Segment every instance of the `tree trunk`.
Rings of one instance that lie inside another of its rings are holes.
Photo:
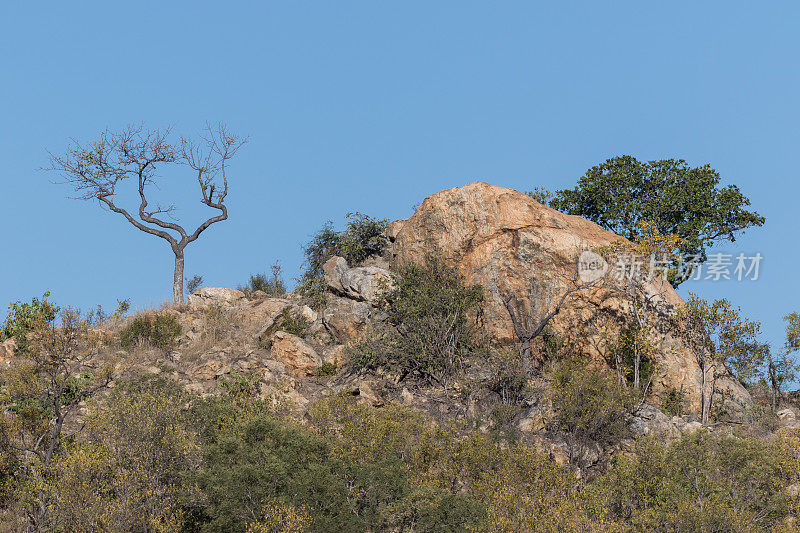
[[[709,424],[710,420],[710,412],[712,407],[715,391],[715,387],[717,379],[717,369],[715,364],[712,368],[713,372],[713,378],[711,381],[710,389],[708,399],[706,403],[706,411],[704,424]]]
[[[701,414],[700,412],[701,423],[705,424],[707,423],[706,414],[706,397],[707,393],[706,388],[706,374],[707,370],[704,363],[701,367],[701,373],[702,377],[701,384]]]
[[[173,289],[174,300],[172,301],[176,304],[180,304],[184,303],[183,287],[184,273],[184,253],[183,249],[174,249],[175,257],[174,282]]]
[[[521,345],[522,351],[522,367],[523,373],[527,376],[531,375],[533,368],[532,361],[531,338],[523,338]]]

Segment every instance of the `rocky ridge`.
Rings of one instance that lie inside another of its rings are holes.
[[[491,412],[500,400],[487,385],[492,373],[488,361],[473,361],[466,370],[467,378],[448,387],[417,386],[383,375],[346,372],[340,367],[346,360],[346,346],[374,324],[387,319],[379,305],[379,294],[392,284],[392,270],[408,261],[423,261],[433,249],[449,264],[457,266],[470,282],[523,291],[534,259],[545,256],[554,263],[566,262],[578,251],[609,244],[621,238],[586,220],[557,212],[516,191],[477,182],[428,196],[411,218],[392,223],[386,232],[390,243],[384,256],[371,258],[364,266],[350,267],[342,257],[332,257],[323,267],[328,292],[325,308],[314,310],[295,295],[277,298],[261,293],[247,294],[237,289],[202,287],[190,295],[186,305],[162,311],[174,314],[184,331],[173,349],[167,352],[147,346],[117,353],[117,377],[139,373],[163,375],[200,394],[215,394],[223,383],[247,376],[262,396],[271,397],[303,420],[310,402],[331,394],[345,393],[378,407],[388,402],[400,402],[423,410],[439,421],[477,420],[482,430],[492,431]],[[659,394],[668,388],[682,387],[696,406],[701,372],[674,330],[665,319],[651,328],[658,348],[659,365],[650,400],[643,403],[629,421],[633,436],[660,430],[674,436],[701,426],[690,418],[668,417],[655,406]],[[590,298],[573,303],[555,318],[556,329],[578,331],[587,338],[583,348],[599,368],[604,364],[601,337],[618,325],[617,317],[626,310],[621,300]],[[553,412],[544,394],[528,398],[511,420],[522,441],[546,451],[559,463],[567,462],[567,443],[564,436],[547,431],[546,422]],[[498,300],[490,289],[483,315],[486,329],[497,343],[512,343],[510,322]],[[585,464],[597,464],[632,448],[633,441],[627,440],[613,447],[587,446]],[[724,375],[718,380],[726,401],[740,410],[750,402],[747,391]],[[668,286],[661,295],[668,309],[682,304],[681,298]],[[781,414],[782,425],[797,424],[794,411]],[[111,332],[122,330],[131,318],[110,323]],[[0,356],[13,354],[13,343],[0,345]],[[546,389],[547,381],[536,377],[533,389]],[[302,327],[286,327],[290,318],[298,320]]]

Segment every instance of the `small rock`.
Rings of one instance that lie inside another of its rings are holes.
[[[375,407],[383,406],[384,402],[380,395],[376,393],[369,382],[362,380],[358,382],[359,397],[365,400]]]
[[[341,366],[345,362],[346,356],[346,346],[342,344],[338,344],[331,347],[325,348],[322,355],[324,363],[336,364],[337,366]]]
[[[300,309],[300,315],[304,318],[311,323],[317,321],[318,317],[317,313],[313,309],[306,305],[303,305]]]
[[[539,409],[530,409],[528,413],[522,418],[520,420],[517,425],[519,430],[524,433],[537,433],[545,430],[545,424],[544,419]]]
[[[784,409],[780,410],[776,413],[777,418],[782,422],[787,422],[796,420],[796,415],[793,410],[789,408]]]
[[[408,405],[413,405],[414,403],[414,397],[412,393],[406,388],[404,387],[402,390],[401,394],[401,398],[402,402]]]
[[[683,432],[689,433],[702,429],[703,427],[702,423],[697,421],[692,421],[694,422],[689,422],[685,424],[681,430]]]
[[[210,380],[214,379],[218,376],[230,372],[230,366],[225,364],[224,362],[217,359],[213,359],[206,362],[189,373],[194,378],[200,380]]]
[[[12,359],[16,352],[17,345],[14,338],[9,338],[0,344],[0,363],[5,363]]]
[[[349,268],[345,259],[341,257],[332,257],[324,263],[323,268],[324,279],[328,287],[333,291],[342,294],[346,292],[341,282],[341,278],[348,269]]]
[[[263,361],[264,366],[273,374],[281,375],[286,373],[286,366],[282,362],[271,359],[267,359]]]

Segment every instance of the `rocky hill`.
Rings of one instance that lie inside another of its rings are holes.
[[[409,219],[396,221],[389,227],[389,236],[392,241],[392,263],[396,266],[409,261],[422,261],[431,250],[436,250],[449,263],[456,266],[473,282],[501,288],[508,293],[525,294],[536,264],[545,265],[543,274],[552,285],[563,283],[554,270],[548,271],[547,266],[569,264],[582,251],[600,248],[624,239],[581,217],[563,214],[536,201],[525,193],[480,182],[474,182],[464,186],[439,192],[427,198]],[[654,319],[649,332],[656,347],[656,373],[652,393],[657,396],[671,388],[683,390],[695,408],[699,404],[702,379],[699,365],[669,320],[674,310],[684,302],[671,286],[659,278],[651,283],[655,299],[663,303],[661,314]],[[620,326],[622,316],[629,311],[626,301],[607,290],[594,290],[569,303],[554,320],[554,327],[571,337],[582,341],[584,352],[601,365],[608,360],[603,340]],[[513,327],[499,297],[495,294],[488,302],[485,317],[493,338],[505,342],[513,340]],[[717,382],[717,390],[734,411],[739,410],[750,401],[747,391],[722,371]]]
[[[326,304],[313,310],[300,295],[290,294],[280,298],[235,289],[203,287],[191,294],[186,305],[160,311],[175,316],[182,332],[175,345],[167,350],[145,344],[107,354],[117,361],[116,377],[145,373],[164,376],[179,381],[186,389],[202,394],[215,394],[223,384],[243,380],[302,421],[310,404],[332,394],[345,393],[376,407],[395,401],[420,409],[441,422],[472,420],[487,432],[501,424],[516,431],[524,442],[544,450],[561,463],[566,462],[569,448],[566,437],[546,424],[553,411],[547,395],[548,378],[539,372],[529,380],[532,392],[499,421],[495,415],[503,401],[491,384],[496,371],[487,354],[470,357],[460,378],[445,385],[422,384],[380,372],[356,372],[347,366],[347,345],[387,319],[379,298],[391,283],[399,267],[408,262],[423,262],[432,251],[460,270],[468,281],[484,285],[486,297],[478,317],[480,329],[492,346],[516,348],[512,325],[499,295],[526,291],[534,265],[565,265],[580,251],[604,246],[622,239],[586,220],[558,212],[517,191],[477,182],[429,196],[409,219],[396,221],[387,228],[388,246],[383,255],[370,257],[362,265],[351,267],[339,256],[325,262]],[[656,372],[646,398],[629,422],[632,436],[658,429],[677,433],[700,426],[695,417],[701,384],[700,370],[670,316],[683,301],[668,284],[655,280],[663,305],[648,329],[655,349]],[[628,309],[623,298],[595,287],[571,301],[553,318],[553,329],[589,357],[586,372],[611,372],[604,340],[616,334]],[[732,417],[743,412],[751,400],[746,390],[722,372],[716,386]],[[670,389],[682,389],[689,400],[685,418],[667,416],[658,409],[661,394]],[[597,443],[587,448],[589,467],[631,447],[633,441],[625,440],[610,447]],[[113,338],[135,319],[131,317],[107,324]],[[557,293],[562,282],[556,269],[537,273],[549,280]]]

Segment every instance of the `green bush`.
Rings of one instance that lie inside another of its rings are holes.
[[[385,233],[389,221],[376,219],[357,212],[345,215],[348,221],[344,231],[336,231],[329,220],[322,227],[303,248],[305,258],[297,292],[307,298],[312,307],[319,308],[325,304],[325,293],[326,286],[323,276],[323,264],[333,256],[342,256],[350,266],[357,266],[372,255],[381,254],[387,245]]]
[[[627,433],[627,422],[633,403],[633,396],[626,386],[620,384],[614,379],[591,367],[587,360],[569,357],[552,364],[550,396],[555,413],[551,422],[552,428],[566,432],[574,441],[571,445],[571,460],[578,461],[583,446],[593,441],[603,444],[617,443]]]
[[[271,273],[268,277],[266,274],[260,273],[251,275],[247,286],[243,288],[244,292],[251,294],[257,291],[261,291],[272,297],[283,297],[286,293],[286,287],[282,277],[282,268],[278,262],[271,266]]]
[[[329,362],[325,362],[317,369],[317,375],[322,376],[331,376],[336,374],[337,370],[337,366],[335,362],[333,363]]]
[[[300,430],[282,426],[274,420],[264,417],[258,417],[245,421],[204,446],[205,469],[197,474],[197,481],[207,498],[205,511],[208,521],[203,531],[244,531],[247,518],[258,517],[265,504],[277,498],[285,498],[294,505],[312,508],[313,531],[364,531],[364,526],[348,505],[348,487],[343,482],[343,466],[331,453],[330,445],[325,439],[305,434]]]
[[[347,221],[346,229],[339,234],[336,250],[337,255],[342,257],[352,266],[358,265],[372,255],[381,255],[387,244],[385,233],[388,226],[388,220],[378,220],[361,213],[356,212],[346,214]]]
[[[460,365],[464,356],[473,348],[473,326],[469,315],[483,300],[483,288],[479,285],[467,285],[462,275],[454,268],[448,267],[436,256],[430,255],[424,265],[408,264],[399,269],[393,288],[382,297],[383,305],[388,315],[389,327],[363,339],[352,346],[348,352],[350,364],[357,369],[374,369],[381,367],[399,374],[401,379],[410,375],[432,382],[443,383]]]
[[[137,344],[146,343],[164,350],[172,349],[178,336],[182,333],[182,329],[175,315],[168,313],[159,313],[157,314],[143,314],[134,318],[130,325],[120,332],[120,342],[124,348],[129,349]]]
[[[661,405],[663,410],[672,416],[682,416],[688,402],[682,384],[680,389],[672,387],[666,390],[661,399]]]
[[[308,332],[311,323],[300,312],[291,312],[288,308],[284,309],[276,320],[279,323],[278,330],[300,337],[304,337]]]
[[[781,483],[782,456],[775,445],[752,437],[712,433],[701,430],[683,436],[670,444],[660,435],[643,438],[636,443],[636,454],[626,456],[618,460],[590,493],[596,500],[595,505],[614,520],[621,520],[631,525],[635,531],[765,531],[779,523],[788,513],[786,495]]]
[[[33,297],[30,303],[19,301],[10,304],[5,322],[0,330],[0,342],[14,336],[19,351],[25,352],[27,344],[27,334],[45,324],[53,322],[60,310],[58,306],[48,300],[50,293],[45,291],[41,299]]]
[[[202,286],[204,281],[203,276],[199,275],[195,275],[187,281],[186,286],[187,292],[191,294],[197,289]]]

